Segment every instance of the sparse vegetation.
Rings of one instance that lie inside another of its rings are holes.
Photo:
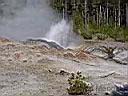
[[[90,96],[92,89],[93,89],[91,85],[87,82],[87,78],[85,78],[85,77],[81,75],[81,72],[77,72],[77,74],[72,73],[71,76],[70,78],[69,76],[68,82],[70,86],[67,90],[69,91],[67,92],[71,95],[85,95]]]
[[[107,58],[105,59],[113,59],[114,56],[115,58],[115,53],[114,52],[117,48],[118,47],[107,46],[103,45],[105,46],[99,46],[98,48],[94,48],[91,52],[96,51],[94,50],[98,50],[106,54],[107,54]],[[118,52],[117,51],[117,53],[118,53]]]
[[[101,51],[107,54],[107,59],[111,59],[115,56],[114,52],[116,48],[117,47],[111,47],[101,46]]]
[[[98,26],[94,23],[90,23],[88,26],[88,33],[90,33],[89,37],[90,36],[92,36],[93,39],[95,37],[99,40],[103,40],[110,39],[110,38],[114,40],[114,41],[118,41],[123,42],[128,41],[128,29],[126,28],[116,27],[116,28],[112,25],[101,25],[100,27]]]

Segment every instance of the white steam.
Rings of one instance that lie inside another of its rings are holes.
[[[67,46],[68,45],[68,41],[67,41],[70,34],[69,34],[71,30],[70,31],[70,26],[63,18],[63,20],[54,25],[52,25],[49,32],[47,33],[46,38],[50,40],[52,40],[64,46]]]
[[[78,43],[79,45],[82,41],[82,39],[76,34],[72,32],[72,27],[70,23],[66,22],[66,20],[62,19],[61,21],[56,24],[51,26],[50,31],[46,34],[46,38],[55,42],[63,46],[64,47],[71,47],[78,46]]]
[[[7,6],[4,7],[4,17],[2,17],[2,21],[0,21],[1,22],[0,27],[0,35],[3,36],[8,37],[15,40],[24,40],[28,38],[43,37],[46,32],[48,32],[49,28],[52,24],[54,22],[57,20],[56,15],[54,15],[53,10],[48,6],[47,1],[48,0],[4,0],[7,2],[5,2]]]
[[[64,20],[60,21],[59,15],[56,15],[54,11],[50,7],[47,1],[49,0],[4,0],[4,4],[1,5],[2,11],[3,9],[2,15],[0,18],[0,36],[7,37],[14,40],[25,40],[29,38],[45,38],[56,42],[65,47],[70,46],[68,45],[72,46],[78,44],[79,44],[81,39],[75,34],[71,31],[71,27],[69,23],[68,23],[63,19]],[[56,24],[57,21],[58,23]],[[58,22],[59,20],[60,22]]]

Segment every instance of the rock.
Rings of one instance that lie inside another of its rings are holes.
[[[112,91],[112,96],[128,96],[128,84],[124,84],[126,85],[114,85],[116,86],[116,90],[114,91]]]
[[[36,54],[37,57],[41,57],[41,54]]]
[[[11,58],[8,59],[9,62],[14,60]]]
[[[122,85],[116,84],[115,87],[116,85],[116,90],[119,91],[128,91],[128,84]]]
[[[128,51],[126,45],[116,44],[117,43],[111,45],[111,44],[106,45],[108,44],[104,45],[96,46],[86,48],[85,51],[99,57],[101,57],[105,59],[110,59],[108,58],[109,56],[111,60],[117,61],[115,62],[122,64],[126,64],[124,65],[128,64]],[[111,47],[113,50],[113,52],[110,52],[113,54],[106,54],[106,49],[110,49]],[[104,46],[105,50],[102,50],[102,46]]]
[[[34,43],[32,42],[37,43],[39,43],[46,46],[51,48],[60,49],[60,50],[65,48],[63,48],[63,47],[56,43],[52,41],[48,41],[44,39],[29,39],[25,42],[28,43]]]
[[[61,75],[68,75],[71,74],[63,69],[61,69],[59,73]]]
[[[74,54],[72,53],[68,53],[70,52],[64,54],[65,59],[66,58],[75,58]]]
[[[73,59],[74,62],[80,63],[80,61]]]
[[[91,55],[82,50],[78,51],[75,55],[75,57],[81,60],[89,60],[93,58],[93,55]]]
[[[29,60],[25,59],[24,58],[23,63],[25,63]]]
[[[108,91],[107,92],[106,90],[105,95],[110,95],[112,93]]]
[[[116,55],[113,59],[117,62],[123,64],[128,64],[128,49],[126,52],[126,50]]]
[[[50,69],[47,71],[50,73],[53,71]]]
[[[21,57],[21,53],[16,53],[14,54],[16,59],[20,59]]]
[[[0,89],[2,89],[7,86],[5,85],[0,85]]]
[[[0,43],[10,42],[10,40],[2,37],[0,37]]]
[[[47,58],[39,58],[39,60],[37,60],[37,63],[52,63],[54,61]]]

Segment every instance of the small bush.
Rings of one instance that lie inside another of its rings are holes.
[[[87,32],[83,32],[82,34],[81,32],[81,36],[85,39],[92,39],[92,34]]]
[[[109,38],[111,38],[116,41],[123,42],[128,41],[128,28],[120,27],[119,26],[115,27],[114,25],[104,25],[104,24],[100,26],[96,25],[98,24],[93,23],[89,23],[88,28],[88,33],[93,34],[93,37],[98,37],[95,39],[101,40],[105,40]]]
[[[105,40],[109,37],[107,35],[100,33],[98,33],[96,34],[97,40]]]
[[[86,80],[88,79],[86,78],[85,77],[81,75],[81,72],[77,72],[77,74],[72,73],[71,76],[70,78],[69,76],[68,82],[70,86],[67,90],[68,90],[68,94],[71,95],[85,95],[89,96],[91,94],[92,88],[91,84],[89,84]]]

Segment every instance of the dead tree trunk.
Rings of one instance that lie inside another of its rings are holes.
[[[87,31],[87,14],[86,16],[87,10],[87,0],[85,0],[85,5],[84,3],[85,7],[84,5],[85,10],[84,8],[85,14],[85,18],[84,16],[85,20],[85,31]]]
[[[107,1],[107,26],[109,23],[109,11],[108,4],[108,0]]]
[[[120,4],[120,0],[119,0],[118,7],[118,25],[121,26],[121,11]]]
[[[128,26],[128,3],[126,3],[126,26]]]
[[[101,25],[102,13],[102,5],[100,3],[100,9],[99,20],[99,27]]]
[[[97,25],[99,25],[99,11],[98,10],[99,8],[97,6]]]
[[[115,29],[117,25],[117,14],[116,10],[117,12],[116,8],[116,6],[114,10],[115,22]]]

